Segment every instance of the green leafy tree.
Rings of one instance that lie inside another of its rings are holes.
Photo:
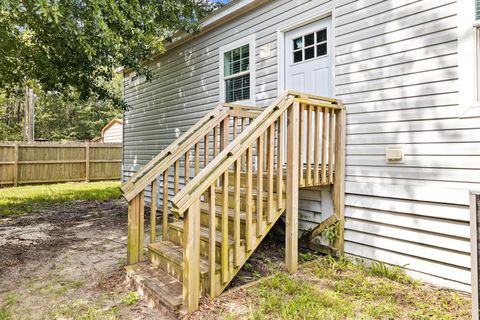
[[[73,89],[80,99],[86,100],[93,96],[100,100],[112,100],[115,104],[124,106],[122,101],[104,85],[112,79],[114,68],[120,66],[130,67],[138,73],[146,75],[149,80],[153,75],[143,66],[155,53],[161,53],[164,49],[163,44],[177,32],[182,31],[192,33],[199,29],[199,19],[215,9],[217,5],[209,0],[0,0],[0,87],[8,92],[32,82],[46,92],[62,93],[68,96]]]

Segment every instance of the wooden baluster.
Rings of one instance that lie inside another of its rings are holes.
[[[253,179],[252,175],[253,167],[253,148],[250,146],[246,151],[246,234],[246,248],[247,252],[251,251],[253,247],[252,227],[252,214],[253,208],[252,189]]]
[[[209,159],[209,134],[206,134],[204,138],[204,168],[208,165]]]
[[[264,138],[262,133],[257,140],[257,202],[256,206],[257,216],[257,231],[256,236],[259,237],[261,236],[264,228],[263,221],[263,168],[264,158],[263,154],[264,150]]]
[[[220,129],[220,147],[221,151],[223,151],[229,143],[229,118],[227,117],[221,122]]]
[[[240,259],[240,240],[241,242],[240,235],[240,198],[241,176],[241,164],[240,160],[236,160],[234,166],[234,173],[235,177],[234,184],[234,226],[233,230],[234,244],[234,263],[235,267],[239,267],[241,262]]]
[[[299,143],[299,112],[301,109],[298,102],[294,102],[293,105],[288,108],[287,143],[287,180],[286,193],[287,197],[286,202],[286,247],[285,254],[287,271],[294,272],[297,270],[298,258],[298,202],[299,176],[297,176],[299,163],[297,153],[300,153]]]
[[[267,181],[268,185],[267,204],[267,224],[271,224],[273,220],[274,211],[273,210],[273,198],[274,176],[273,178],[274,170],[274,146],[275,140],[274,142],[274,137],[275,129],[273,123],[267,130]]]
[[[334,173],[333,166],[334,158],[335,134],[334,109],[331,109],[329,115],[330,115],[329,120],[329,130],[330,128],[329,137],[329,150],[328,171],[328,179],[330,184],[333,184],[334,181],[333,176],[333,171]]]
[[[190,313],[196,311],[198,308],[200,293],[200,201],[198,198],[190,207],[184,216],[183,247],[183,300],[186,311]]]
[[[283,206],[283,146],[284,142],[283,139],[283,114],[281,114],[278,119],[277,134],[277,210],[280,210]]]
[[[174,168],[174,192],[176,195],[179,191],[179,179],[180,163],[178,159],[175,163]]]
[[[326,108],[323,108],[322,111],[323,115],[322,132],[322,160],[321,177],[321,181],[322,185],[323,185],[327,183],[326,169],[327,161],[327,142],[328,144],[327,137],[328,128],[327,117],[327,112],[328,112]]]
[[[233,126],[232,130],[233,128],[233,139],[235,139],[238,135],[238,130],[237,117],[233,117],[232,122],[233,120],[232,126]]]
[[[200,159],[199,161],[200,155],[200,142],[196,142],[194,150],[195,150],[194,155],[194,175],[197,176],[200,170]]]
[[[157,202],[158,188],[158,184],[157,177],[151,184],[151,203],[150,224],[150,243],[151,243],[155,242],[156,238],[156,222]]]
[[[184,185],[187,185],[190,180],[190,150],[189,150],[185,153],[184,158]]]
[[[246,168],[246,162],[245,164],[246,158],[246,154],[245,153],[245,158],[242,154],[241,161],[241,166],[242,170],[245,170]],[[246,118],[242,117],[241,120],[241,132],[243,133],[244,129],[245,131],[246,122]]]
[[[210,298],[214,298],[216,295],[215,285],[216,281],[216,252],[215,254],[216,248],[216,214],[215,191],[215,184],[212,184],[209,189],[210,198],[209,205],[209,270],[210,292]]]
[[[162,194],[163,202],[162,223],[162,240],[167,240],[168,234],[167,236],[168,230],[168,169],[166,169],[163,173],[163,196]]]
[[[204,138],[204,168],[208,165],[209,159],[209,134],[206,134]],[[209,192],[210,191],[206,191],[204,195],[204,201],[207,202],[208,202]]]
[[[299,169],[298,167],[299,173],[299,179],[300,186],[304,186],[305,185],[304,181],[303,168],[303,140],[304,120],[304,105],[300,103],[299,118],[299,150],[298,154],[299,162]]]
[[[216,158],[218,154],[218,138],[219,140],[218,131],[218,127],[217,125],[214,129],[213,127],[213,158]]]
[[[308,186],[312,185],[311,161],[312,139],[312,106],[308,104],[307,109],[307,123],[306,144],[306,180],[305,184]]]
[[[222,214],[221,225],[222,241],[221,254],[222,276],[222,283],[226,283],[228,280],[228,273],[229,269],[228,262],[228,217],[228,174],[229,168],[223,173],[222,180]]]
[[[315,107],[315,124],[314,145],[314,173],[313,171],[314,176],[313,177],[314,185],[318,186],[320,181],[319,172],[319,147],[321,142],[320,141],[320,124],[321,126],[320,117],[321,113],[319,107]]]

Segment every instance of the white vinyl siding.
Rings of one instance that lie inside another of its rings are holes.
[[[116,123],[112,125],[106,130],[105,130],[103,138],[103,142],[108,143],[120,143],[122,142],[123,134],[123,125],[118,123]]]
[[[480,117],[459,118],[457,5],[455,0],[376,0],[300,1],[276,0],[267,3],[171,50],[150,65],[158,77],[155,81],[125,87],[125,99],[131,107],[125,114],[124,177],[128,177],[216,105],[221,100],[219,48],[253,35],[256,43],[250,54],[256,59],[251,66],[255,71],[254,97],[257,106],[266,106],[278,96],[277,30],[292,24],[300,15],[309,16],[312,10],[326,10],[334,6],[335,96],[343,100],[347,110],[347,138],[345,251],[351,255],[403,266],[415,277],[457,289],[470,290],[469,248],[468,189],[479,189],[480,173]],[[329,214],[319,195],[312,192],[300,192],[300,230],[312,228]],[[385,145],[403,145],[406,155],[404,164],[385,164]],[[271,55],[260,59],[259,48],[269,46]]]

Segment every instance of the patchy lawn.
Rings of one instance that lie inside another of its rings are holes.
[[[412,280],[399,268],[388,268],[382,264],[376,264],[369,268],[344,258],[339,260],[327,257],[317,257],[314,261],[308,262],[301,266],[297,274],[291,275],[281,272],[271,277],[260,280],[256,286],[228,293],[216,300],[205,299],[200,311],[190,317],[193,319],[346,319],[470,319],[470,300],[467,296],[457,292],[438,288]]]
[[[120,182],[116,181],[109,182],[73,183],[68,183],[44,185],[34,185],[0,189],[0,218],[4,216],[27,213],[31,212],[43,205],[48,204],[76,200],[98,200],[117,199],[121,197]]]

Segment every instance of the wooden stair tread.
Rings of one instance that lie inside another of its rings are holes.
[[[209,237],[209,228],[204,226],[200,226],[200,236],[201,240],[208,241]],[[169,224],[169,226],[175,229],[180,230],[183,232],[183,222],[184,221],[180,220]],[[216,234],[215,238],[217,246],[221,246],[222,238],[220,230],[216,229]],[[234,245],[234,241],[233,236],[229,234],[228,239],[229,243],[229,247]],[[241,239],[241,245],[245,244],[244,243],[244,239]]]
[[[202,202],[201,201],[200,206],[201,211],[205,213],[209,213],[210,207],[209,203]],[[222,214],[222,208],[219,204],[215,206],[216,212],[216,216],[221,218]],[[228,216],[230,220],[234,219],[234,215],[235,213],[233,208],[228,208]],[[246,214],[244,211],[240,210],[240,219],[242,222],[246,220]],[[252,212],[252,221],[256,221],[256,214]]]
[[[156,300],[168,307],[174,310],[179,309],[183,302],[182,283],[166,272],[151,265],[146,263],[138,263],[138,264],[125,267],[128,277],[134,281],[144,292],[144,294],[152,296]]]
[[[157,242],[148,244],[148,249],[168,259],[178,265],[183,267],[183,247],[174,243],[170,241],[165,240]],[[209,270],[209,263],[208,258],[204,257],[205,256],[200,256],[200,272],[202,276],[207,274]],[[216,270],[220,270],[221,266],[216,262]]]

